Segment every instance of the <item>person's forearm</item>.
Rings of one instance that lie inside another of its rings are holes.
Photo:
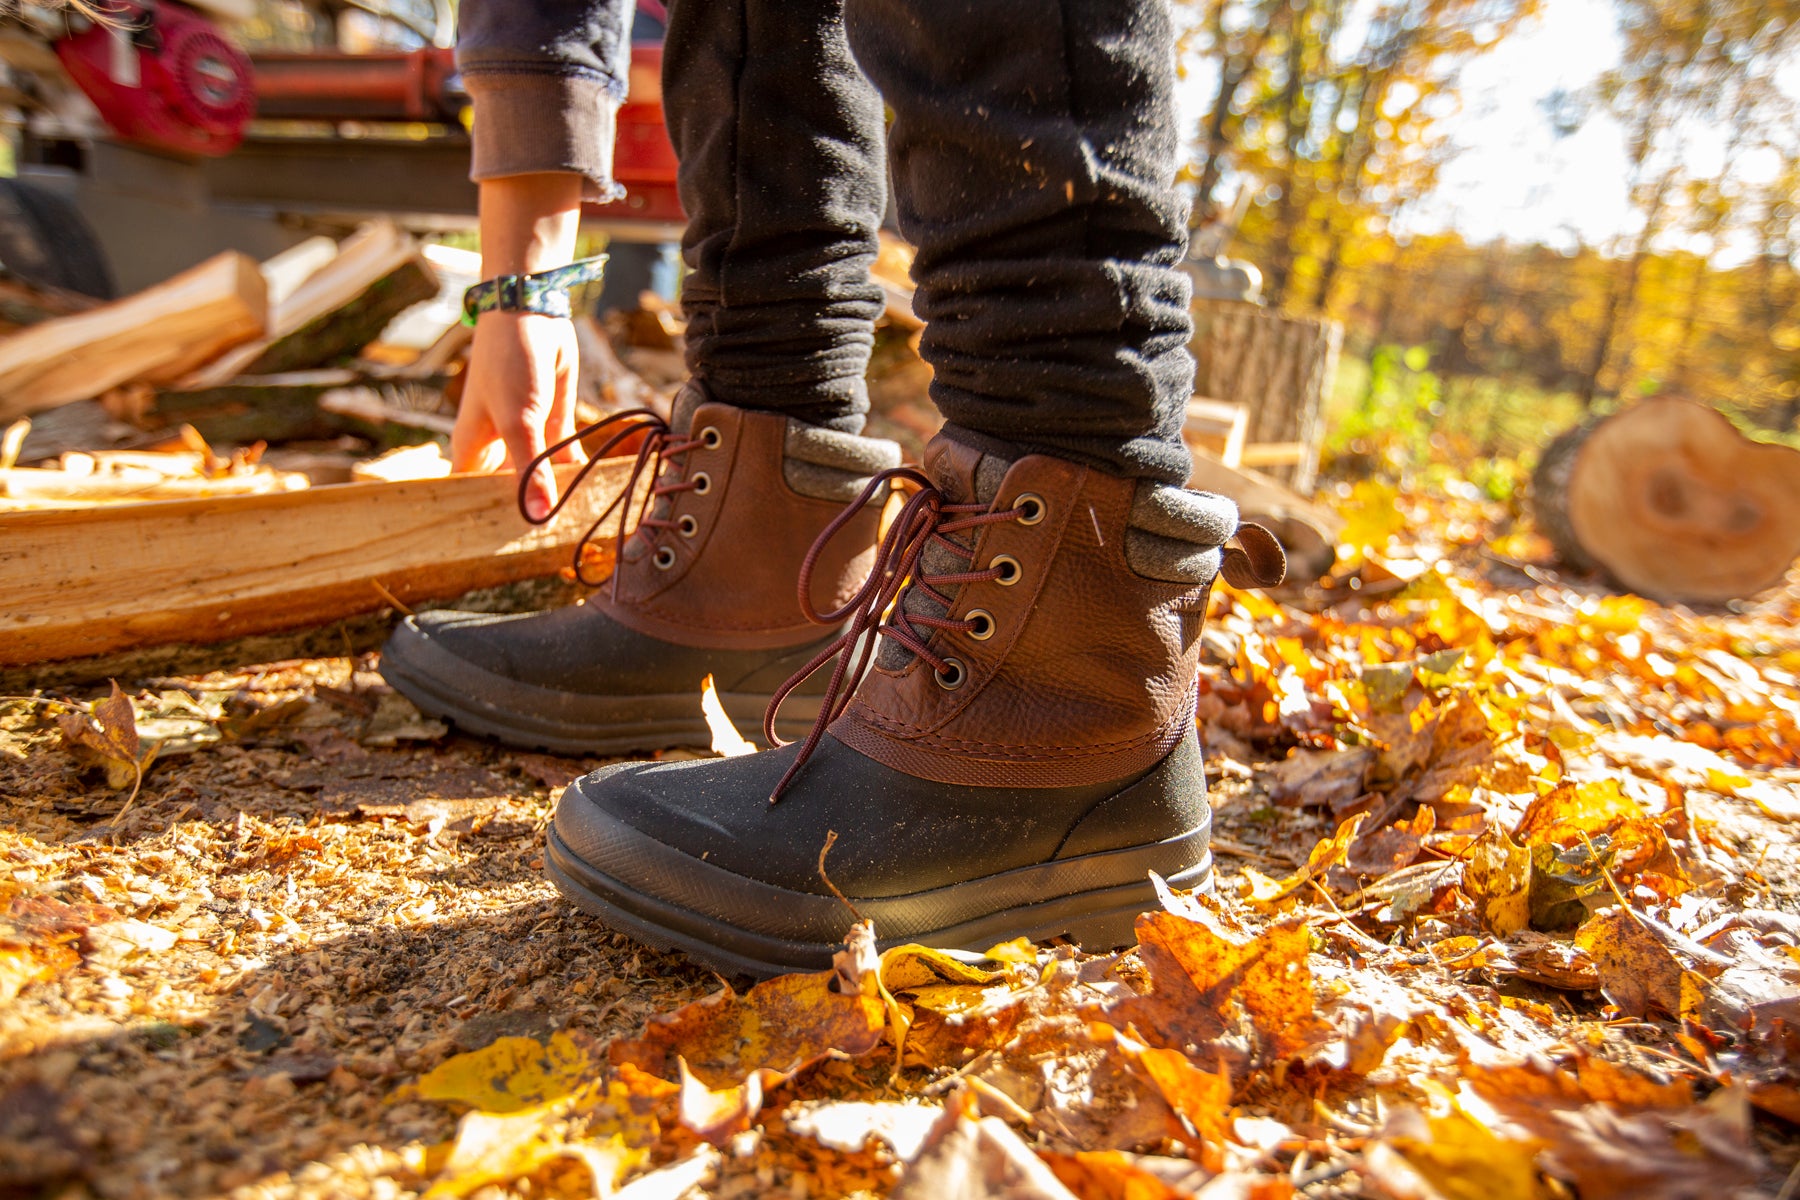
[[[576,173],[544,173],[486,179],[479,184],[481,249],[484,277],[537,272],[561,266],[573,261],[584,179]]]

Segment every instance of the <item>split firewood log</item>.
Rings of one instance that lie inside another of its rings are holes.
[[[1530,500],[1537,523],[1564,562],[1578,569],[1599,571],[1621,587],[1659,601],[1716,603],[1749,596],[1779,582],[1800,552],[1800,450],[1746,439],[1719,411],[1684,399],[1653,398],[1566,432],[1546,446],[1533,478]]]

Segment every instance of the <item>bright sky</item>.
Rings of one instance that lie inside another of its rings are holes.
[[[1557,138],[1541,102],[1556,90],[1578,91],[1615,63],[1622,48],[1610,0],[1549,0],[1542,15],[1463,70],[1463,112],[1449,123],[1449,132],[1462,152],[1442,169],[1439,190],[1414,206],[1403,218],[1403,228],[1424,231],[1454,227],[1474,242],[1500,238],[1570,247],[1577,238],[1601,244],[1630,228],[1634,218],[1626,197],[1624,153],[1620,128],[1606,116],[1593,116],[1575,135]],[[1195,129],[1215,81],[1202,63],[1180,94],[1184,127]]]
[[[1612,5],[1605,0],[1552,0],[1538,19],[1463,70],[1463,111],[1451,131],[1462,152],[1442,170],[1439,190],[1416,207],[1405,223],[1416,230],[1455,227],[1474,242],[1500,238],[1568,245],[1580,236],[1592,245],[1623,232],[1634,220],[1626,195],[1626,165],[1620,129],[1609,117],[1592,116],[1575,135],[1557,138],[1540,102],[1557,90],[1577,91],[1617,62],[1621,48]]]

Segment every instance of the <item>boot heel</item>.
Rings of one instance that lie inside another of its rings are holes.
[[[1090,953],[1102,953],[1136,944],[1135,921],[1140,913],[1158,908],[1159,902],[1154,892],[1147,892],[1140,902],[1126,907],[1083,915],[1072,919],[1063,934],[1083,950]],[[1215,878],[1210,872],[1210,856],[1207,863],[1186,874],[1201,876],[1197,883],[1183,880],[1179,876],[1171,877],[1171,881],[1187,890],[1207,894],[1214,892]],[[1040,933],[1033,939],[1040,941],[1051,935]]]
[[[1140,907],[1085,916],[1072,922],[1066,933],[1067,938],[1088,953],[1102,953],[1131,946],[1136,943],[1135,923]],[[1144,909],[1155,907],[1155,901],[1152,897]]]

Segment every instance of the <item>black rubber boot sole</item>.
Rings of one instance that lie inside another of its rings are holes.
[[[588,858],[573,853],[553,824],[547,839],[546,873],[566,898],[612,927],[661,950],[678,950],[721,973],[760,976],[827,969],[855,918],[836,897],[780,887],[744,876],[676,850],[579,798],[584,784],[605,782],[603,771],[572,784],[559,804],[586,803]],[[915,893],[852,899],[861,915],[873,921],[880,947],[916,942],[944,948],[979,952],[1021,936],[1037,941],[1064,936],[1087,951],[1100,952],[1134,944],[1136,915],[1159,906],[1152,871],[1180,890],[1211,890],[1210,813],[1197,828],[1161,841],[1027,865]],[[623,881],[620,876],[653,882],[657,895]],[[1148,776],[1133,787],[1156,786]]]
[[[675,748],[711,748],[713,736],[701,710],[698,689],[671,694],[581,695],[537,687],[490,672],[452,653],[403,624],[382,650],[381,672],[385,680],[426,714],[446,720],[465,732],[492,738],[512,746],[560,754],[608,756]],[[743,738],[765,746],[761,725],[772,694],[725,692],[718,695],[728,716]],[[785,701],[775,729],[785,741],[805,737],[818,713],[818,697],[795,693]]]

